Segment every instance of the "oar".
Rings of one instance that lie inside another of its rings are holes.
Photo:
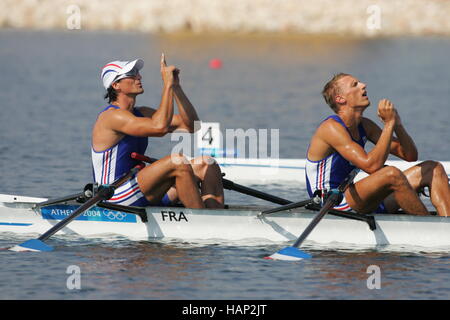
[[[86,185],[83,192],[70,195],[58,198],[46,200],[46,201],[38,203],[33,206],[33,209],[37,209],[42,207],[47,206],[54,204],[65,202],[77,199],[83,199],[92,197],[93,187],[91,183]]]
[[[253,189],[239,184],[237,184],[230,180],[223,178],[222,179],[224,188],[230,190],[231,190],[258,198],[264,200],[272,202],[278,204],[282,205],[286,205],[292,203],[291,201],[272,195]]]
[[[339,185],[337,189],[332,189],[329,193],[326,201],[322,208],[303,232],[294,244],[279,251],[266,258],[267,259],[280,260],[297,261],[310,258],[312,256],[304,252],[298,248],[303,242],[315,227],[321,220],[329,210],[338,204],[342,201],[343,194],[349,186],[353,181],[359,170],[360,169],[354,168],[350,173],[344,181]]]
[[[310,198],[312,199],[309,199],[293,203],[289,203],[285,205],[283,205],[279,207],[274,208],[265,210],[260,212],[258,215],[259,216],[267,215],[270,214],[278,212],[283,211],[291,210],[292,209],[306,206],[310,204],[314,203],[315,199],[314,198]]]
[[[77,217],[92,207],[96,205],[101,201],[110,199],[114,194],[115,189],[127,181],[139,170],[145,166],[143,164],[139,164],[109,185],[103,185],[99,187],[97,194],[87,201],[71,214],[48,230],[37,239],[32,239],[8,249],[14,251],[53,251],[52,247],[43,242],[49,238],[60,230]]]
[[[291,201],[275,196],[241,185],[237,184],[230,180],[222,178],[224,188],[255,197],[264,200],[272,202],[278,204],[282,205],[286,205],[292,203]],[[145,162],[150,163],[157,161],[157,159],[151,158],[144,155],[133,152],[131,154],[131,158],[141,161]]]

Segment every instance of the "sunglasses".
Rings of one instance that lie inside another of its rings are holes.
[[[132,70],[128,72],[125,75],[124,73],[124,77],[135,77],[139,74],[139,70],[135,69],[132,69]]]
[[[139,74],[139,70],[135,69],[133,69],[128,72],[124,74],[117,76],[118,77],[114,80],[115,81],[113,82],[118,81],[122,79],[131,77],[133,78],[135,77]]]

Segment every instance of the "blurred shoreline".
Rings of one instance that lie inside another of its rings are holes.
[[[450,35],[450,0],[265,0],[151,0],[147,1],[137,0],[54,0],[0,0],[0,29],[62,30],[109,30],[134,31],[157,34],[170,33],[214,34],[218,33],[245,34],[331,35],[365,37],[418,35]]]

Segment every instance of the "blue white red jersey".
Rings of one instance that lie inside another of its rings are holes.
[[[316,190],[324,190],[328,191],[337,188],[340,184],[349,174],[354,168],[356,167],[343,157],[336,151],[328,156],[318,161],[309,160],[306,156],[306,170],[305,168],[307,190],[310,197],[313,197]],[[367,136],[362,124],[361,122],[358,127],[359,135],[359,141],[352,139],[364,148],[365,144],[367,140]],[[323,120],[323,122],[329,119],[333,119],[339,123],[350,133],[344,122],[342,120],[338,115],[332,115]],[[344,198],[340,205],[336,206],[335,209],[347,211],[351,209],[346,202]]]
[[[135,166],[140,162],[131,158],[131,154],[133,151],[144,155],[148,144],[148,138],[125,135],[117,144],[103,151],[97,151],[91,146],[91,150],[94,181],[100,185],[109,184],[113,182],[124,174],[129,172]],[[108,201],[110,202],[126,205],[147,206],[148,202],[140,190],[138,185],[136,175],[126,183],[121,186],[115,191],[114,196]],[[139,110],[134,107],[133,114],[138,117],[143,117]],[[102,112],[111,108],[118,109],[120,108],[114,105],[108,105]]]

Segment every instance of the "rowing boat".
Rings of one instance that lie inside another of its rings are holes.
[[[216,160],[227,178],[240,183],[261,183],[274,182],[293,183],[303,187],[306,185],[305,174],[305,159],[296,159],[244,158],[222,157],[215,157]],[[421,162],[409,162],[398,160],[388,160],[385,165],[395,166],[403,171]],[[443,165],[450,178],[450,161],[440,161]],[[361,171],[355,179],[357,181],[367,176],[367,174]]]
[[[266,208],[250,206],[231,206],[226,209],[215,210],[209,209],[191,209],[176,207],[150,207],[144,208],[124,207],[119,209],[102,207],[101,204],[88,210],[62,229],[58,234],[74,234],[86,237],[103,235],[109,237],[113,234],[136,240],[149,239],[180,239],[189,241],[219,239],[223,241],[232,241],[250,239],[255,239],[258,244],[270,242],[282,242],[295,240],[300,232],[308,225],[316,213],[304,208],[267,215],[259,214]],[[450,219],[434,216],[417,216],[401,214],[374,214],[375,224],[371,227],[367,222],[344,218],[328,214],[310,235],[307,242],[323,244],[346,244],[370,246],[391,245],[417,246],[425,248],[450,248]],[[80,206],[76,201],[40,207],[35,205],[48,199],[0,194],[0,232],[4,233],[27,234],[42,233],[70,214]]]

